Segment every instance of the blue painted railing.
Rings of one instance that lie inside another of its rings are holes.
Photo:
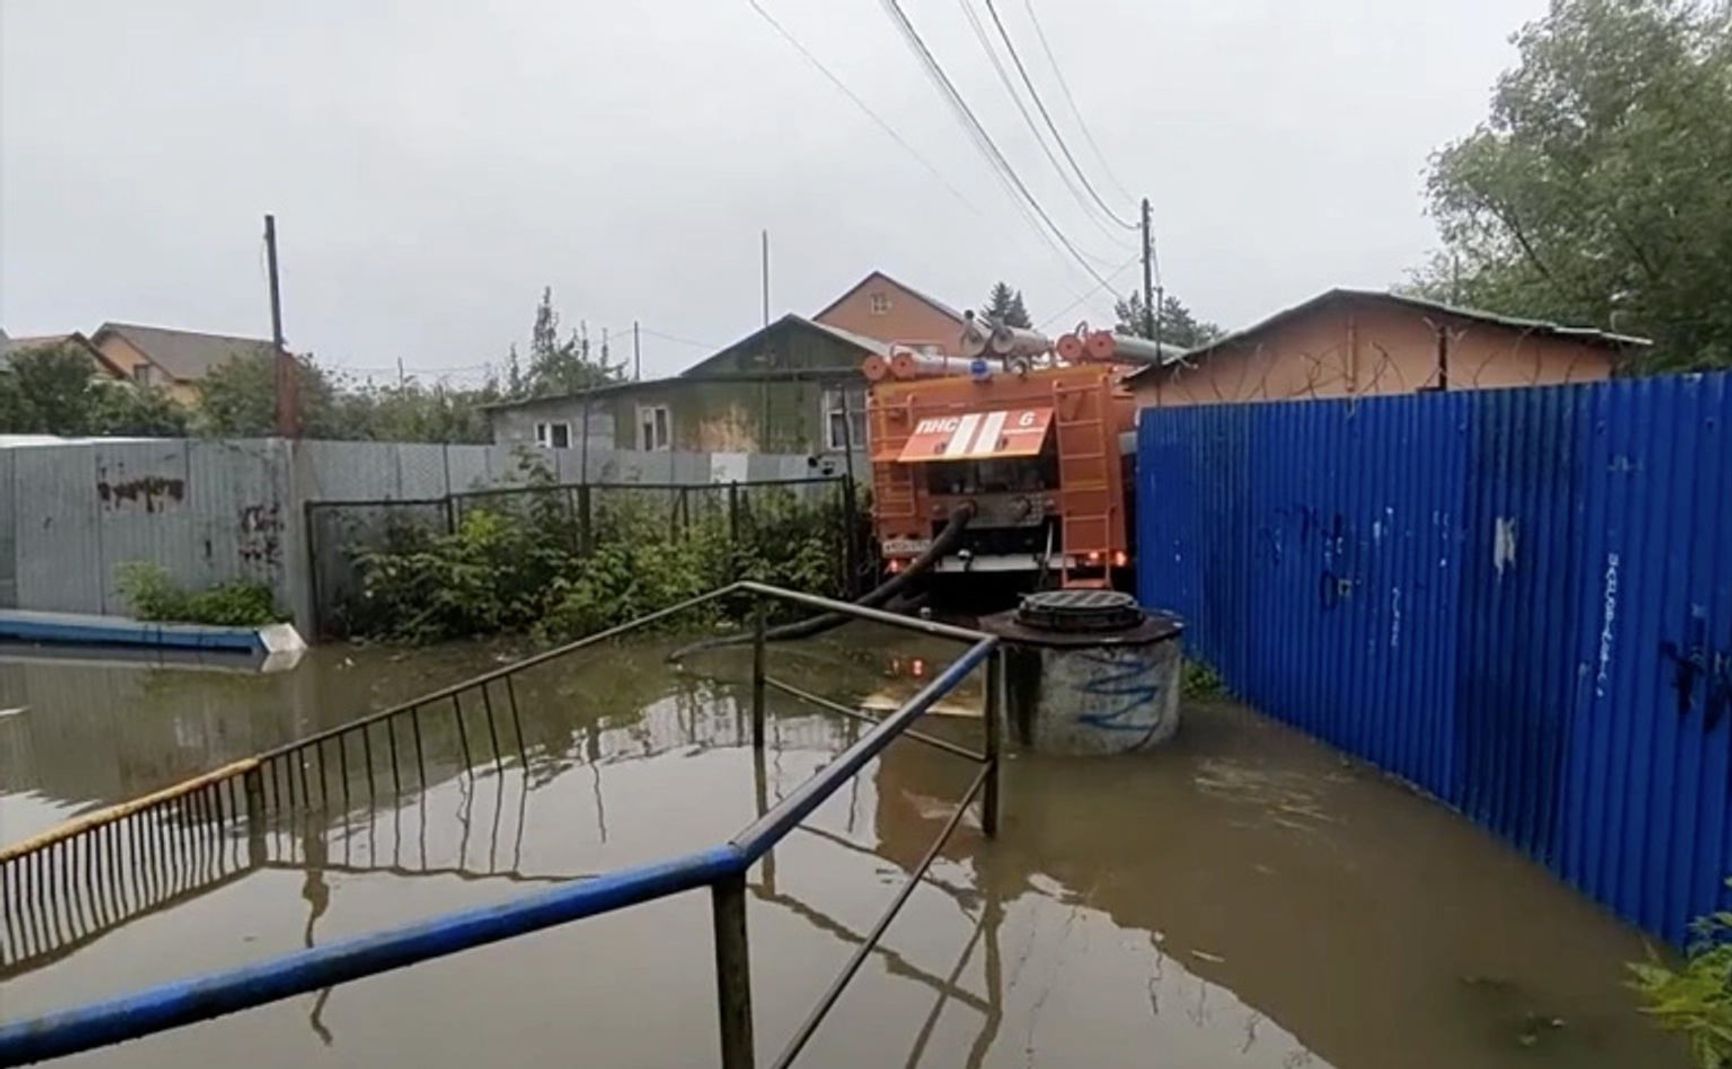
[[[1414,783],[1493,830],[1623,917],[1676,943],[1693,917],[1732,905],[1724,880],[1732,871],[1732,379],[1720,374],[1613,381],[1589,385],[1302,402],[1143,410],[1140,417],[1137,483],[1140,599],[1186,617],[1188,643],[1248,702]]]
[[[745,921],[746,871],[890,743],[905,736],[964,754],[982,766],[950,820],[886,911],[773,1065],[786,1066],[795,1059],[911,893],[977,794],[983,791],[982,832],[996,835],[999,763],[997,720],[1001,706],[1002,675],[995,636],[749,582],[739,582],[654,615],[479,677],[488,682],[713,600],[740,594],[779,600],[971,643],[965,652],[899,708],[881,720],[819,700],[817,706],[875,722],[872,729],[727,843],[671,859],[626,869],[499,904],[471,909],[186,980],[0,1027],[0,1066],[14,1066],[77,1053],[209,1019],[699,888],[710,887],[714,901],[723,1069],[746,1069],[755,1065]],[[975,753],[910,731],[911,725],[977,668],[988,670],[983,750]],[[765,745],[765,690],[799,693],[765,674],[763,615],[758,612],[753,689],[753,746]],[[369,718],[373,722],[451,698],[478,683],[474,679]],[[236,764],[256,776],[276,752]],[[317,737],[282,748],[294,752],[326,741]],[[94,824],[87,819],[68,829],[71,835],[86,834]],[[66,841],[50,833],[37,849]],[[248,785],[249,804],[264,791]]]

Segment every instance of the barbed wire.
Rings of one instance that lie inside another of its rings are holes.
[[[1603,378],[1611,363],[1566,340],[1534,339],[1532,329],[1524,330],[1513,344],[1495,344],[1478,351],[1462,348],[1473,328],[1435,327],[1441,347],[1419,356],[1409,351],[1404,360],[1382,343],[1366,340],[1355,353],[1344,343],[1317,350],[1296,350],[1266,346],[1212,353],[1199,363],[1183,360],[1158,378],[1159,404],[1201,404],[1318,399],[1347,399],[1428,392],[1568,384]],[[1416,364],[1426,367],[1424,377],[1415,378]],[[1556,357],[1569,351],[1569,359],[1561,364]]]

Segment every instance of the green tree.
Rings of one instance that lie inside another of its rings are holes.
[[[1554,0],[1549,13],[1515,34],[1521,62],[1497,81],[1488,119],[1466,137],[1443,146],[1431,159],[1427,181],[1429,207],[1439,226],[1445,250],[1414,275],[1413,288],[1424,295],[1514,314],[1601,326],[1654,338],[1653,368],[1732,365],[1732,161],[1732,5],[1684,0]]]
[[[362,441],[449,442],[487,443],[492,439],[483,404],[503,399],[498,386],[491,380],[478,389],[452,389],[441,384],[425,385],[413,376],[386,387],[354,381],[338,371],[327,370],[310,357],[295,357],[302,431],[307,438]],[[228,437],[263,437],[276,434],[274,366],[269,355],[237,357],[209,373],[202,383],[198,428],[206,435]]]
[[[184,437],[189,433],[193,415],[188,408],[175,400],[164,390],[111,380],[96,382],[92,418],[95,434],[149,437]]]
[[[533,323],[528,365],[522,376],[522,389],[529,396],[545,396],[575,392],[622,380],[623,363],[616,365],[611,363],[605,347],[598,354],[592,353],[589,339],[574,332],[562,339],[559,334],[560,318],[552,303],[551,286],[543,290]],[[508,360],[508,368],[515,372],[516,354],[514,348]]]
[[[1033,323],[1025,305],[1021,290],[1014,290],[1003,280],[994,283],[982,313],[988,320],[1019,328],[1031,328]]]
[[[66,436],[130,435],[139,436],[178,436],[187,433],[188,412],[163,391],[107,378],[87,353],[66,345],[16,352],[0,368],[0,432],[51,434]]]
[[[235,356],[212,370],[198,383],[200,395],[198,425],[203,434],[219,437],[267,437],[277,434],[276,405],[276,384],[274,358],[267,354]],[[303,436],[311,438],[342,438],[336,408],[336,389],[329,376],[310,356],[295,356],[296,399]]]
[[[1190,349],[1205,345],[1223,336],[1225,332],[1216,323],[1198,319],[1178,298],[1167,294],[1160,302],[1159,337],[1163,343],[1170,343],[1179,348]],[[1155,337],[1147,328],[1141,296],[1133,292],[1128,298],[1115,302],[1116,323],[1114,329],[1120,333],[1150,338]]]

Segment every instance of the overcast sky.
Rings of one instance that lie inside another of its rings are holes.
[[[704,352],[660,335],[719,345],[749,332],[760,321],[759,229],[771,231],[771,308],[810,314],[875,267],[961,307],[977,304],[998,277],[1022,289],[1035,320],[1109,319],[1112,295],[1035,233],[925,74],[879,0],[761,0],[761,4],[918,152],[901,147],[741,0],[416,2],[195,0],[0,0],[0,324],[13,336],[94,328],[107,319],[268,336],[261,214],[277,213],[290,346],[351,369],[476,369],[525,339],[539,289],[550,284],[567,324],[620,332],[641,319],[645,376],[675,372]],[[1152,197],[1164,283],[1203,317],[1238,326],[1335,284],[1385,287],[1422,260],[1436,236],[1423,211],[1421,170],[1428,152],[1482,119],[1494,77],[1515,60],[1508,34],[1544,10],[1540,0],[993,0],[1057,125],[1100,194],[1126,218],[1137,209],[1118,189]],[[961,0],[902,0],[903,8],[1041,206],[1122,292],[1136,287],[1135,234],[1092,222],[1046,160],[971,30]],[[1078,128],[1030,22],[1031,3],[1106,166]],[[993,35],[984,0],[966,0]]]

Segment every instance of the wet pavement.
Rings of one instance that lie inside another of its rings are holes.
[[[799,1065],[1394,1067],[1687,1065],[1682,1049],[1635,1013],[1621,964],[1645,953],[1639,936],[1470,824],[1367,769],[1227,701],[1189,704],[1182,733],[1166,751],[1132,758],[1058,760],[1019,754],[1006,764],[1004,822],[996,842],[965,822],[804,1054]],[[279,821],[258,853],[241,839],[208,837],[129,908],[0,966],[0,1018],[13,1019],[530,890],[724,840],[856,737],[860,727],[772,693],[771,749],[756,763],[741,717],[747,659],[737,651],[700,655],[680,673],[661,665],[672,638],[586,651],[527,672],[518,685],[522,738],[503,728],[502,759],[464,771],[465,739],[435,717],[425,724],[429,787],[367,785],[349,768],[325,789],[320,810]],[[73,1059],[98,1065],[704,1065],[717,1060],[709,901],[695,892]],[[521,650],[481,644],[417,651],[324,647],[282,676],[4,656],[0,670],[0,839],[10,843],[63,820],[482,671]],[[751,872],[749,926],[760,1059],[779,1049],[940,830],[975,769],[953,756],[905,740],[895,744]],[[880,703],[910,692],[958,649],[854,624],[822,642],[771,649],[771,673],[840,701]],[[929,726],[959,741],[973,741],[978,723],[956,714]],[[978,681],[945,709],[978,707]]]

